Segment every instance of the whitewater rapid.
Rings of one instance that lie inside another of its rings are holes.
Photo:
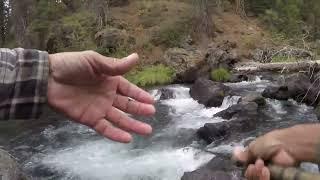
[[[243,141],[228,143],[217,147],[210,145],[206,147],[206,151],[200,148],[201,144],[195,137],[196,130],[208,122],[212,123],[225,121],[218,117],[213,117],[213,115],[237,103],[240,97],[236,96],[225,98],[221,107],[213,108],[207,108],[197,102],[190,97],[189,93],[190,87],[182,85],[173,85],[162,88],[170,89],[174,94],[174,99],[160,100],[161,92],[158,88],[150,91],[157,101],[156,106],[158,111],[155,117],[144,119],[142,120],[155,126],[153,136],[147,137],[134,136],[134,143],[128,144],[121,144],[110,141],[99,136],[93,131],[86,127],[65,121],[57,125],[50,125],[37,135],[41,140],[36,148],[37,152],[27,159],[23,167],[35,177],[41,178],[69,180],[76,179],[87,180],[179,180],[184,172],[196,170],[197,168],[211,160],[214,156],[211,152],[216,153],[224,152],[230,153],[234,146],[243,145]],[[244,82],[233,84],[227,84],[233,87],[231,88],[248,91],[256,91],[261,92],[268,85],[268,81],[264,81],[258,78],[252,82]],[[272,100],[267,100],[271,110],[275,114],[287,116],[288,112],[280,101]],[[303,115],[309,110],[307,106],[296,105]],[[250,139],[254,137],[246,137]]]

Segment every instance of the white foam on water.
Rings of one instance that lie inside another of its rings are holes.
[[[282,103],[281,102],[281,101],[273,99],[266,99],[266,101],[270,106],[271,104],[271,107],[275,110],[277,114],[287,114],[287,112],[284,108]]]
[[[63,174],[63,179],[77,178],[95,180],[169,180],[179,180],[185,171],[192,171],[212,159],[213,154],[205,153],[191,147],[174,147],[163,145],[154,138],[151,144],[147,147],[143,149],[137,149],[133,144],[125,145],[115,143],[105,140],[81,141],[77,144],[67,145],[59,150],[47,148],[40,157],[40,160],[31,161],[28,165],[32,166],[38,163]],[[158,137],[171,138],[184,129],[197,129],[209,122],[220,122],[224,120],[220,118],[213,118],[213,115],[221,111],[238,102],[239,97],[226,97],[221,107],[213,108],[207,108],[191,98],[189,94],[189,88],[181,86],[168,86],[174,93],[176,99],[163,100],[159,102],[170,107],[170,115],[172,119],[167,126],[156,133],[153,137]],[[68,124],[59,128],[49,127],[42,134],[50,140],[57,134],[70,131],[83,135],[92,135],[90,130],[86,127],[72,124]],[[158,90],[152,90],[151,93],[154,97],[159,99],[160,95]],[[72,138],[78,138],[74,134]]]
[[[298,111],[302,113],[308,112],[310,109],[314,109],[310,106],[307,106],[307,105],[303,103],[299,103],[296,101],[292,99],[287,100],[292,103],[294,105],[298,107]]]
[[[127,145],[111,143],[104,140],[98,140],[100,141],[89,142],[74,148],[59,151],[48,155],[42,159],[42,163],[57,171],[66,172],[70,174],[65,176],[67,177],[74,175],[82,179],[103,180],[107,179],[118,180],[159,180],[169,180],[180,179],[184,172],[188,171],[192,171],[196,169],[201,165],[209,161],[213,156],[212,154],[204,153],[200,153],[200,151],[192,148],[182,149],[170,149],[158,151],[150,149],[133,149]]]
[[[217,146],[216,146],[213,144],[207,146],[206,149],[209,152],[223,154],[232,154],[235,147],[239,147],[244,149],[245,148],[244,145],[246,141],[247,143],[247,141],[255,139],[255,137],[250,137],[246,138],[239,142],[232,142],[228,144],[224,144]]]
[[[257,76],[254,77],[256,78],[252,81],[244,81],[236,83],[225,83],[226,85],[237,86],[245,86],[250,85],[263,84],[270,83],[270,81],[266,80],[262,80],[261,77]]]
[[[183,129],[181,128],[192,129],[197,129],[201,127],[206,123],[212,122],[210,123],[225,121],[219,117],[213,118],[214,114],[226,109],[232,105],[236,104],[239,100],[241,98],[237,96],[231,97],[225,97],[223,102],[221,106],[219,107],[206,108],[204,105],[200,104],[192,98],[190,97],[189,92],[190,88],[184,87],[180,87],[173,89],[175,94],[180,94],[174,99],[164,100],[160,102],[172,108],[170,114],[174,120],[174,124],[170,124],[170,128],[169,126],[168,129],[172,128],[176,129],[178,128]]]

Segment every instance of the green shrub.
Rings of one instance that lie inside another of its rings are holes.
[[[223,68],[219,68],[219,69],[212,70],[211,73],[211,79],[215,81],[222,82],[228,82],[226,81],[230,80],[231,76],[230,72],[227,70]]]
[[[153,44],[158,45],[163,45],[163,46],[171,48],[172,47],[178,47],[181,43],[185,34],[177,28],[174,26],[170,27],[162,27],[157,34],[154,35],[151,41],[152,41]]]
[[[163,65],[155,65],[157,66],[153,66],[147,67],[139,71],[132,72],[126,75],[126,78],[133,83],[139,86],[146,87],[168,84],[172,83],[174,78],[175,74],[174,70],[170,68]]]
[[[255,37],[251,36],[246,35],[248,36],[243,36],[242,38],[242,42],[243,42],[245,47],[249,49],[255,49],[256,47],[257,39],[256,41]]]
[[[96,45],[94,41],[94,35],[96,31],[96,25],[94,17],[94,14],[84,11],[79,11],[81,12],[74,13],[68,16],[64,16],[61,20],[52,25],[55,27],[50,30],[49,38],[48,38],[51,42],[53,47],[47,50],[51,52],[57,51],[55,52],[68,51],[78,51],[92,49],[97,49]]]
[[[100,47],[98,47],[94,50],[97,52],[105,56],[111,57],[118,58],[120,59],[125,57],[129,55],[131,51],[129,48],[124,45],[125,46],[122,46],[116,49],[111,49]]]
[[[191,26],[191,22],[192,22],[190,17],[181,17],[180,20],[176,21],[172,23],[161,25],[159,30],[154,33],[151,38],[151,42],[156,46],[161,45],[168,48],[177,47],[181,45],[183,41],[190,33]]]

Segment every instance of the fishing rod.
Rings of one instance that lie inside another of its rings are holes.
[[[320,180],[320,174],[313,173],[309,172],[306,172],[302,170],[297,168],[289,167],[286,168],[274,165],[269,165],[268,168],[270,170],[271,180]]]
[[[320,174],[318,173],[314,173],[305,171],[299,168],[291,167],[283,167],[271,164],[267,166],[270,172],[270,176],[271,180],[320,180]],[[202,151],[213,154],[217,156],[221,155],[225,157],[229,157],[237,166],[241,165],[233,159],[231,154],[229,153],[215,153],[206,149],[201,149]],[[195,148],[197,147],[192,147]]]

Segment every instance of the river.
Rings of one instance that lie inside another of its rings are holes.
[[[43,118],[45,122],[50,119],[49,123],[42,123],[36,126],[31,125],[5,140],[3,146],[16,156],[23,165],[24,171],[35,179],[90,180],[179,180],[185,171],[193,171],[213,158],[215,153],[230,153],[233,147],[243,145],[245,139],[249,139],[275,128],[284,127],[299,123],[318,122],[311,108],[293,101],[280,101],[267,99],[267,106],[265,112],[270,115],[266,121],[270,122],[254,131],[220,144],[207,146],[195,136],[195,131],[207,122],[220,122],[224,119],[211,116],[238,102],[239,96],[226,97],[221,107],[215,108],[206,108],[192,99],[189,95],[189,87],[184,85],[172,85],[163,87],[174,91],[175,99],[159,100],[160,92],[157,88],[149,91],[157,100],[156,104],[157,112],[153,118],[137,118],[151,124],[154,128],[153,136],[145,137],[135,136],[132,144],[121,144],[110,141],[99,136],[93,131],[84,126],[73,123],[51,113],[46,114]],[[261,92],[271,82],[258,78],[254,81],[227,84],[242,95],[257,91]]]

